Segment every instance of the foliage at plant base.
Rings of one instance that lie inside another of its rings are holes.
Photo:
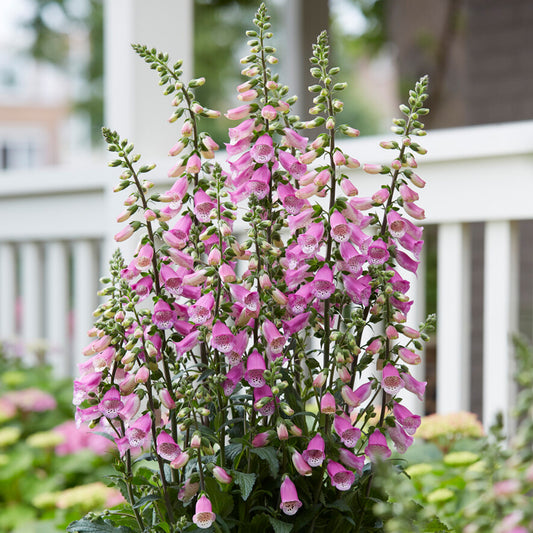
[[[87,517],[70,525],[68,531],[103,531],[119,527],[124,531],[326,531],[382,531],[383,523],[374,516],[371,502],[384,497],[374,483],[377,458],[390,456],[392,447],[403,453],[410,445],[421,420],[401,403],[408,394],[423,399],[426,384],[413,378],[409,369],[421,361],[419,353],[435,318],[411,328],[406,322],[412,303],[406,273],[416,273],[422,246],[423,209],[416,203],[426,182],[415,173],[418,155],[426,151],[416,140],[423,135],[427,77],[416,83],[391,130],[398,137],[380,144],[389,153],[390,165],[367,163],[360,168],[376,181],[373,195],[360,198],[353,173],[361,164],[338,145],[339,136],[358,137],[357,129],[341,122],[343,82],[338,80],[339,69],[331,64],[327,34],[318,35],[311,62],[314,119],[304,122],[290,113],[294,98],[273,69],[277,63],[266,7],[261,4],[248,35],[249,54],[242,59],[244,81],[237,87],[240,105],[225,114],[238,125],[230,129],[224,164],[214,159],[218,145],[201,130],[202,121],[221,115],[196,101],[195,91],[206,79],[181,80],[181,61],[171,63],[167,54],[138,44],[133,48],[158,75],[165,94],[173,95],[171,124],[181,119],[181,135],[169,153],[178,160],[167,174],[173,179],[165,193],[154,193],[146,175],[155,165],[141,164],[132,144],[112,130],[103,130],[108,149],[117,157],[109,164],[121,171],[115,191],[128,193],[118,221],[128,223],[115,237],[118,243],[137,236],[138,245],[132,259],[115,253],[101,293],[107,299],[95,312],[96,320],[74,390],[77,418],[110,435],[121,456],[114,479],[128,503],[98,518]]]
[[[116,489],[109,488],[102,481],[112,471],[109,441],[103,437],[90,433],[87,427],[77,429],[73,418],[71,381],[54,379],[51,369],[46,366],[26,367],[4,347],[0,347],[0,532],[41,533],[64,531],[69,522],[86,512],[101,509],[120,502],[122,498]]]
[[[515,340],[517,368],[516,381],[520,391],[517,398],[515,416],[518,428],[509,442],[503,431],[503,419],[499,418],[487,437],[482,436],[474,415],[462,413],[457,416],[432,415],[424,433],[428,440],[413,445],[405,455],[408,464],[403,477],[390,470],[390,465],[381,465],[380,487],[390,496],[390,502],[380,502],[375,509],[385,522],[385,531],[393,532],[410,530],[415,532],[444,531],[471,533],[529,533],[533,528],[533,352],[522,339]],[[444,445],[444,433],[449,435],[451,444]]]

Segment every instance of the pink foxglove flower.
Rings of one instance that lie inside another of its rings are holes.
[[[205,223],[209,222],[211,210],[216,206],[216,202],[209,197],[204,191],[200,189],[195,193],[194,198],[194,213],[199,222]]]
[[[181,451],[180,447],[176,443],[172,437],[167,433],[165,431],[161,431],[158,436],[156,442],[156,449],[159,456],[166,460],[171,461],[177,458]]]
[[[316,467],[321,466],[325,458],[325,442],[319,432],[309,441],[307,448],[303,451],[302,456],[311,467]]]
[[[108,418],[114,418],[118,416],[121,410],[124,406],[124,404],[121,400],[120,393],[115,387],[111,387],[104,395],[101,402],[98,404],[98,408],[101,413]]]
[[[189,240],[189,235],[192,224],[192,219],[188,213],[180,218],[172,228],[163,233],[163,240],[170,246],[177,249],[181,249],[185,247]]]
[[[412,413],[404,406],[398,402],[394,402],[393,413],[398,423],[402,426],[406,433],[410,435],[414,435],[417,429],[421,423],[421,417]]]
[[[230,109],[226,112],[224,116],[230,120],[240,120],[248,116],[250,112],[251,108],[250,104],[246,104],[237,107],[237,108]]]
[[[204,324],[210,320],[212,316],[212,311],[215,304],[215,300],[213,294],[210,292],[197,300],[197,302],[189,307],[188,312],[189,319],[196,324]]]
[[[216,519],[216,515],[212,511],[212,505],[210,501],[205,494],[202,494],[200,498],[197,501],[195,509],[195,513],[193,517],[193,522],[201,529],[208,529],[214,523]]]
[[[339,490],[344,491],[349,490],[355,480],[355,475],[352,471],[348,470],[343,466],[339,463],[334,461],[329,461],[327,466],[327,470],[331,480],[332,485]]]
[[[213,477],[218,481],[223,484],[228,484],[232,482],[233,478],[221,467],[217,465],[213,469]]]
[[[356,470],[360,475],[363,469],[365,460],[364,456],[360,456],[356,455],[351,451],[344,448],[340,448],[339,453],[340,460],[346,467]]]
[[[141,247],[135,259],[135,265],[140,271],[147,270],[151,265],[154,252],[152,247],[150,244],[146,244]]]
[[[270,441],[271,433],[268,431],[257,434],[252,440],[252,447],[259,448],[257,447],[262,447],[266,446],[269,442]]]
[[[331,297],[335,291],[335,285],[333,282],[333,273],[330,268],[326,263],[325,265],[318,270],[315,275],[314,279],[312,283],[312,295],[321,300],[327,299]]]
[[[232,334],[230,329],[223,322],[217,321],[214,325],[212,330],[212,334],[210,342],[211,346],[222,353],[226,354],[232,351],[234,346],[235,336]]]
[[[286,146],[292,147],[297,149],[301,152],[304,152],[307,146],[308,138],[302,136],[295,131],[289,128],[284,128],[285,135],[284,139]]]
[[[348,386],[344,386],[341,391],[341,394],[344,400],[349,406],[353,407],[357,407],[369,398],[371,393],[372,387],[372,382],[370,381],[358,387],[355,391]]]
[[[377,239],[370,244],[367,251],[368,255],[368,260],[370,264],[376,265],[380,265],[384,263],[389,259],[390,255],[388,251],[386,243],[381,239]]]
[[[354,448],[359,440],[361,435],[361,431],[359,429],[352,426],[351,422],[342,416],[336,415],[334,421],[334,429],[337,434],[340,438],[342,443],[349,448]]]
[[[301,247],[303,253],[309,256],[315,254],[318,250],[321,244],[322,239],[324,234],[324,227],[323,223],[312,223],[309,227],[306,232],[298,236],[298,243]]]
[[[341,243],[349,240],[351,235],[350,228],[345,218],[342,214],[336,211],[331,215],[330,223],[331,229],[331,236],[336,242]]]
[[[146,414],[137,419],[126,431],[125,435],[128,441],[129,446],[133,448],[142,447],[146,444],[147,439],[150,437],[151,429],[151,418],[149,413]]]
[[[254,130],[255,124],[255,119],[247,119],[242,122],[237,126],[228,130],[230,141],[234,143],[242,139],[250,138]]]
[[[154,307],[152,318],[154,323],[158,328],[163,329],[167,329],[171,328],[174,322],[177,318],[176,313],[172,307],[168,303],[163,300],[158,300]]]
[[[297,198],[295,194],[296,190],[289,184],[279,184],[277,188],[278,195],[281,201],[283,206],[289,215],[296,215],[300,213],[304,205],[306,205],[306,200]]]
[[[421,359],[419,355],[404,347],[400,347],[402,348],[399,348],[398,353],[400,357],[405,363],[410,364],[416,365],[420,363]]]
[[[232,367],[226,375],[226,378],[222,384],[225,396],[231,396],[233,393],[237,385],[243,377],[244,373],[244,369],[243,365],[240,361],[239,363]]]
[[[299,452],[294,451],[292,455],[292,460],[293,464],[300,475],[304,476],[308,476],[312,475],[312,469]]]
[[[373,433],[369,436],[368,440],[368,444],[365,449],[365,453],[370,460],[374,462],[379,458],[387,458],[391,456],[391,451],[387,444],[386,437],[378,430],[380,429],[375,429]]]
[[[256,163],[263,164],[268,163],[272,158],[274,154],[273,144],[272,139],[267,133],[258,138],[251,150],[251,154],[252,158]]]
[[[251,387],[256,388],[261,387],[265,385],[265,379],[263,375],[266,368],[266,364],[264,358],[257,350],[253,350],[251,354],[248,356],[247,363],[245,378],[248,382]]]
[[[267,385],[263,385],[262,387],[254,388],[254,407],[261,415],[266,416],[271,416],[275,411],[275,399],[272,392],[271,388]]]
[[[402,379],[406,390],[416,395],[420,401],[423,401],[425,393],[427,382],[422,382],[417,380],[413,377],[407,372],[399,374]]]
[[[390,362],[383,368],[382,378],[382,382],[381,382],[383,390],[388,394],[394,396],[404,387],[404,383],[399,374],[398,370]]]
[[[283,481],[280,488],[280,499],[281,497],[280,509],[287,515],[291,516],[295,514],[302,505],[302,502],[299,500],[296,488],[294,484],[287,475]]]
[[[286,340],[285,336],[282,335],[273,323],[269,320],[265,319],[263,323],[262,328],[263,334],[267,343],[268,349],[274,354],[280,354],[285,346]]]
[[[395,426],[387,427],[387,431],[397,451],[402,454],[411,446],[413,442],[413,438],[405,431],[405,429],[396,422]]]
[[[288,152],[281,150],[279,153],[279,160],[284,169],[294,178],[297,179],[305,174],[307,167],[302,163],[294,156]]]
[[[178,358],[182,357],[185,353],[193,349],[199,342],[200,331],[194,330],[183,338],[183,339],[175,344],[177,355]]]
[[[328,414],[335,414],[336,410],[336,404],[334,396],[328,390],[322,397],[320,403],[320,409],[321,413]]]

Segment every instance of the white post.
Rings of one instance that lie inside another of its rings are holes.
[[[49,345],[47,362],[51,364],[56,375],[63,377],[70,375],[70,362],[68,358],[69,350],[69,323],[68,308],[69,284],[68,249],[65,243],[58,241],[48,243],[45,247],[46,277],[46,284],[47,296],[45,304],[45,321],[46,335]]]
[[[493,424],[497,413],[502,412],[506,427],[508,427],[509,409],[513,391],[512,378],[514,370],[513,351],[510,336],[517,331],[518,287],[518,244],[516,224],[509,221],[486,222],[485,229],[484,313],[483,318],[484,328],[483,391],[483,421],[486,428]]]
[[[131,44],[142,44],[170,55],[171,66],[178,59],[183,59],[183,79],[187,82],[192,77],[193,67],[193,0],[106,0],[104,4],[105,28],[105,124],[135,144],[136,150],[149,158],[161,156],[176,142],[176,126],[165,125],[168,118],[172,113],[171,97],[162,95],[163,88],[158,85],[159,79],[157,72],[151,69],[131,48]]]
[[[418,329],[421,323],[425,321],[426,317],[425,296],[426,298],[425,283],[426,276],[425,261],[425,257],[422,253],[416,276],[409,272],[401,272],[402,277],[410,282],[410,290],[407,292],[413,303],[408,315],[407,325],[414,328]],[[424,402],[420,402],[414,394],[406,392],[403,395],[403,405],[416,414],[421,415],[425,414],[425,407]],[[409,366],[410,373],[414,378],[420,381],[424,381],[426,373],[424,350],[421,353],[422,360],[420,364],[416,365]]]
[[[71,364],[74,374],[77,375],[77,371],[76,364],[83,361],[82,349],[90,342],[87,332],[93,326],[93,319],[92,314],[96,308],[97,300],[98,260],[95,245],[90,241],[78,241],[73,245],[74,279],[74,330],[73,353]]]
[[[442,413],[451,413],[469,409],[470,391],[470,355],[469,344],[470,322],[470,262],[468,226],[456,222],[439,225],[438,235],[437,298],[437,412]]]
[[[17,296],[16,289],[16,257],[14,245],[7,243],[2,243],[0,246],[0,340],[11,340],[15,338],[18,332],[16,330],[16,300]]]
[[[43,341],[43,308],[44,296],[42,260],[42,256],[39,244],[32,242],[26,242],[20,245],[21,273],[22,326],[22,338],[24,345],[24,352],[23,357],[26,362],[32,364],[36,362],[32,352],[37,343]]]

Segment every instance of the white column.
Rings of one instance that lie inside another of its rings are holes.
[[[137,150],[148,158],[165,154],[175,142],[177,134],[176,127],[168,125],[167,120],[172,113],[171,96],[163,96],[157,72],[151,69],[131,48],[131,44],[139,43],[169,54],[171,65],[179,59],[183,59],[183,78],[186,83],[191,79],[193,70],[193,0],[106,0],[104,4],[105,39],[105,124],[135,144]]]
[[[0,246],[0,339],[5,340],[14,339],[18,333],[16,330],[16,300],[17,296],[16,279],[16,257],[14,245],[7,243],[2,243]]]
[[[97,304],[98,273],[99,275],[98,254],[92,241],[77,241],[73,246],[73,260],[74,266],[73,270],[74,300],[74,335],[71,362],[72,373],[77,374],[77,363],[83,361],[84,357],[81,352],[84,346],[88,344],[90,340],[87,333],[93,324],[93,313]]]
[[[27,362],[32,364],[36,362],[33,352],[33,347],[39,342],[43,341],[43,325],[44,321],[43,310],[44,295],[42,254],[39,244],[32,242],[27,242],[20,245],[21,273],[22,328],[22,338],[24,345],[24,358]]]
[[[425,302],[426,294],[425,285],[426,281],[425,254],[421,254],[420,261],[416,276],[410,272],[401,272],[402,277],[410,282],[410,289],[407,295],[412,299],[413,303],[408,315],[408,319],[406,325],[418,329],[421,323],[425,321],[426,317],[426,309]],[[403,404],[414,413],[420,415],[425,414],[425,407],[424,402],[420,402],[414,394],[410,393],[403,393]],[[416,365],[410,365],[409,369],[412,376],[419,381],[424,381],[426,374],[426,367],[425,363],[424,350],[421,352],[417,351],[421,356],[422,360],[420,364]]]
[[[470,355],[469,344],[470,322],[470,259],[468,226],[457,223],[441,224],[438,231],[437,304],[437,412],[442,413],[450,413],[469,409],[470,389]]]
[[[514,368],[511,335],[517,331],[518,287],[518,244],[516,224],[509,221],[486,222],[485,229],[484,312],[483,317],[484,333],[483,386],[483,421],[486,429],[491,426],[498,412],[502,412],[507,423],[513,391],[513,377]]]
[[[69,347],[69,282],[68,249],[65,243],[59,241],[48,243],[45,247],[45,255],[46,271],[45,285],[47,292],[45,304],[45,327],[49,348],[47,360],[52,366],[56,375],[63,377],[70,375]]]

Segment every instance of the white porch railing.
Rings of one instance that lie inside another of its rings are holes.
[[[510,377],[513,366],[510,334],[518,330],[518,264],[521,251],[517,245],[517,221],[533,218],[533,209],[529,199],[533,197],[533,121],[430,132],[425,143],[430,153],[419,160],[420,174],[428,181],[420,200],[428,217],[425,223],[438,226],[438,284],[437,385],[437,411],[444,413],[470,409],[471,358],[470,353],[471,312],[470,223],[485,221],[483,337],[483,373],[477,381],[483,388],[483,419],[488,426],[498,410],[508,412],[513,390]],[[81,349],[87,342],[86,334],[97,299],[98,277],[104,272],[114,246],[113,236],[119,228],[114,219],[121,210],[122,196],[111,192],[118,172],[107,168],[102,155],[102,163],[90,168],[52,168],[30,173],[18,171],[0,173],[0,335],[2,339],[17,338],[30,345],[39,339],[46,339],[50,359],[60,374],[70,374],[81,359]],[[381,137],[357,139],[343,146],[347,152],[365,162],[380,162],[388,153],[377,146]],[[362,196],[374,192],[381,178],[355,171],[353,175]],[[425,316],[423,297],[416,297],[417,307],[409,314],[414,325]],[[417,278],[413,278],[413,291],[422,294],[426,287],[423,263]],[[169,181],[164,175],[168,163],[163,163],[153,181],[167,188]],[[522,279],[533,276],[533,272],[521,272]]]

